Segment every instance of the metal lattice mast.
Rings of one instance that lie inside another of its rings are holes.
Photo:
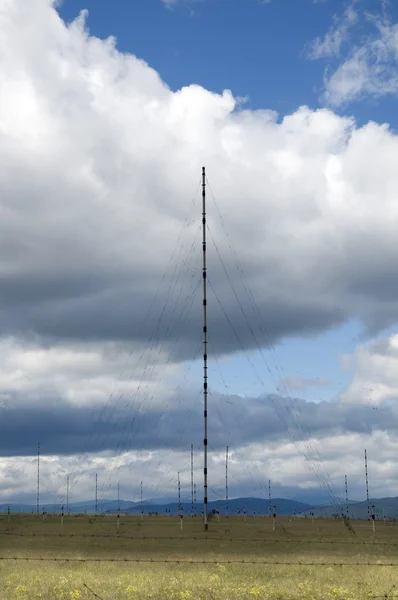
[[[194,482],[194,515],[196,516],[197,509],[196,504],[196,485]]]
[[[194,455],[193,444],[191,444],[191,507],[192,517],[194,513]]]
[[[347,475],[345,475],[345,488],[346,506],[346,514],[348,520],[349,514],[348,497],[348,486]]]
[[[207,413],[208,395],[208,378],[207,355],[207,273],[206,250],[206,177],[205,166],[202,169],[202,252],[203,260],[202,267],[203,289],[203,386],[204,408],[204,506],[203,510],[204,522],[204,530],[208,531],[208,517],[207,513],[208,493],[208,441],[207,437],[208,433],[208,417]]]
[[[40,442],[38,443],[37,460],[37,514],[39,513],[40,505]]]
[[[367,454],[367,450],[365,449],[365,469],[366,487],[367,507],[368,519],[370,515],[369,496],[369,492],[368,473]]]
[[[227,518],[229,513],[228,500],[228,457],[229,449],[227,445],[226,450],[226,464],[225,468],[226,470],[225,477],[226,497],[226,512]]]

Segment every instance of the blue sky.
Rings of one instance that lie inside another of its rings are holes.
[[[265,3],[258,0],[181,0],[171,8],[166,8],[161,0],[133,0],[126,2],[122,0],[63,0],[59,12],[66,21],[73,20],[83,8],[89,10],[88,25],[92,34],[104,38],[112,35],[117,38],[117,47],[123,52],[133,53],[153,67],[173,90],[195,83],[217,93],[230,88],[235,96],[248,97],[250,109],[275,109],[281,116],[291,113],[301,105],[307,105],[313,108],[319,107],[325,68],[332,68],[339,64],[339,57],[329,60],[308,60],[308,49],[314,39],[327,33],[335,17],[340,17],[351,3],[344,0],[274,0]],[[394,122],[396,118],[392,99],[385,98],[375,101],[369,99],[349,105],[339,112],[354,115],[359,123],[370,120]],[[351,35],[344,48],[356,46],[373,30],[370,22],[363,22]],[[381,15],[382,0],[359,0],[352,4],[364,13]],[[387,8],[392,22],[398,19],[398,6],[392,2]]]
[[[330,6],[323,4],[314,7],[308,0],[293,1],[279,0],[266,5],[254,0],[210,0],[206,2],[182,3],[167,11],[160,0],[113,2],[90,0],[65,0],[60,14],[71,20],[85,6],[89,11],[88,25],[93,34],[106,37],[112,32],[117,38],[120,50],[134,53],[148,62],[174,90],[192,83],[197,83],[212,91],[221,92],[226,88],[231,89],[236,96],[249,96],[253,108],[272,108],[281,112],[289,112],[300,104],[317,102],[316,86],[322,82],[322,64],[307,62],[303,54],[304,45],[329,25],[331,14]]]

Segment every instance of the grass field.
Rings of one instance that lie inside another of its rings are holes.
[[[245,522],[237,517],[210,521],[208,534],[204,533],[201,520],[185,517],[182,532],[178,518],[146,517],[142,524],[139,517],[121,517],[119,531],[116,517],[65,517],[63,527],[60,516],[48,516],[44,522],[39,515],[11,515],[9,524],[7,515],[0,515],[0,556],[8,560],[0,560],[0,599],[93,599],[97,596],[104,600],[132,599],[214,600],[263,599],[274,600],[358,600],[375,597],[398,598],[398,524],[377,522],[375,534],[369,521],[353,522],[354,536],[341,521],[321,519],[279,519],[273,532],[271,518],[250,518]]]

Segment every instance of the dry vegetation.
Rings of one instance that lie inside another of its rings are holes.
[[[360,600],[375,597],[398,598],[398,568],[388,564],[398,562],[397,525],[377,522],[375,535],[369,522],[354,522],[355,536],[340,521],[327,520],[281,519],[273,532],[270,518],[248,518],[247,522],[234,518],[212,521],[206,537],[200,520],[185,517],[183,532],[177,518],[146,517],[142,525],[139,517],[122,517],[118,533],[116,517],[65,517],[62,528],[59,516],[48,517],[44,522],[38,515],[21,516],[12,515],[9,524],[6,514],[0,517],[0,556],[10,558],[0,561],[0,599],[48,599],[55,600],[94,599],[96,594],[104,600],[151,599],[196,600],[281,599],[292,600]],[[95,562],[94,558],[119,560],[128,558],[129,562]],[[263,563],[258,565],[237,563],[242,560]],[[12,560],[15,557],[36,559],[31,561]],[[59,562],[35,560],[61,558]],[[77,559],[92,559],[88,562],[77,562]],[[328,563],[321,566],[307,563]],[[266,564],[288,562],[296,564]],[[193,560],[197,564],[185,564]]]

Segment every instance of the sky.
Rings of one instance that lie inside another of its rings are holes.
[[[190,494],[190,446],[194,445],[197,496],[201,496],[203,427],[202,378],[201,168],[205,164],[207,192],[209,371],[209,499],[224,498],[225,450],[229,446],[230,496],[267,496],[270,478],[274,495],[314,502],[334,502],[344,494],[344,474],[348,476],[350,498],[365,498],[364,449],[368,449],[370,492],[374,497],[398,495],[397,439],[398,394],[397,183],[398,6],[384,0],[270,0],[135,0],[130,2],[95,0],[33,1],[5,0],[0,7],[0,262],[0,502],[36,502],[37,445],[40,440],[41,502],[64,502],[68,475],[71,501],[93,498],[96,472],[101,498],[114,497],[118,482],[124,499],[138,500],[142,480],[146,498],[175,499],[179,471],[185,497]]]

